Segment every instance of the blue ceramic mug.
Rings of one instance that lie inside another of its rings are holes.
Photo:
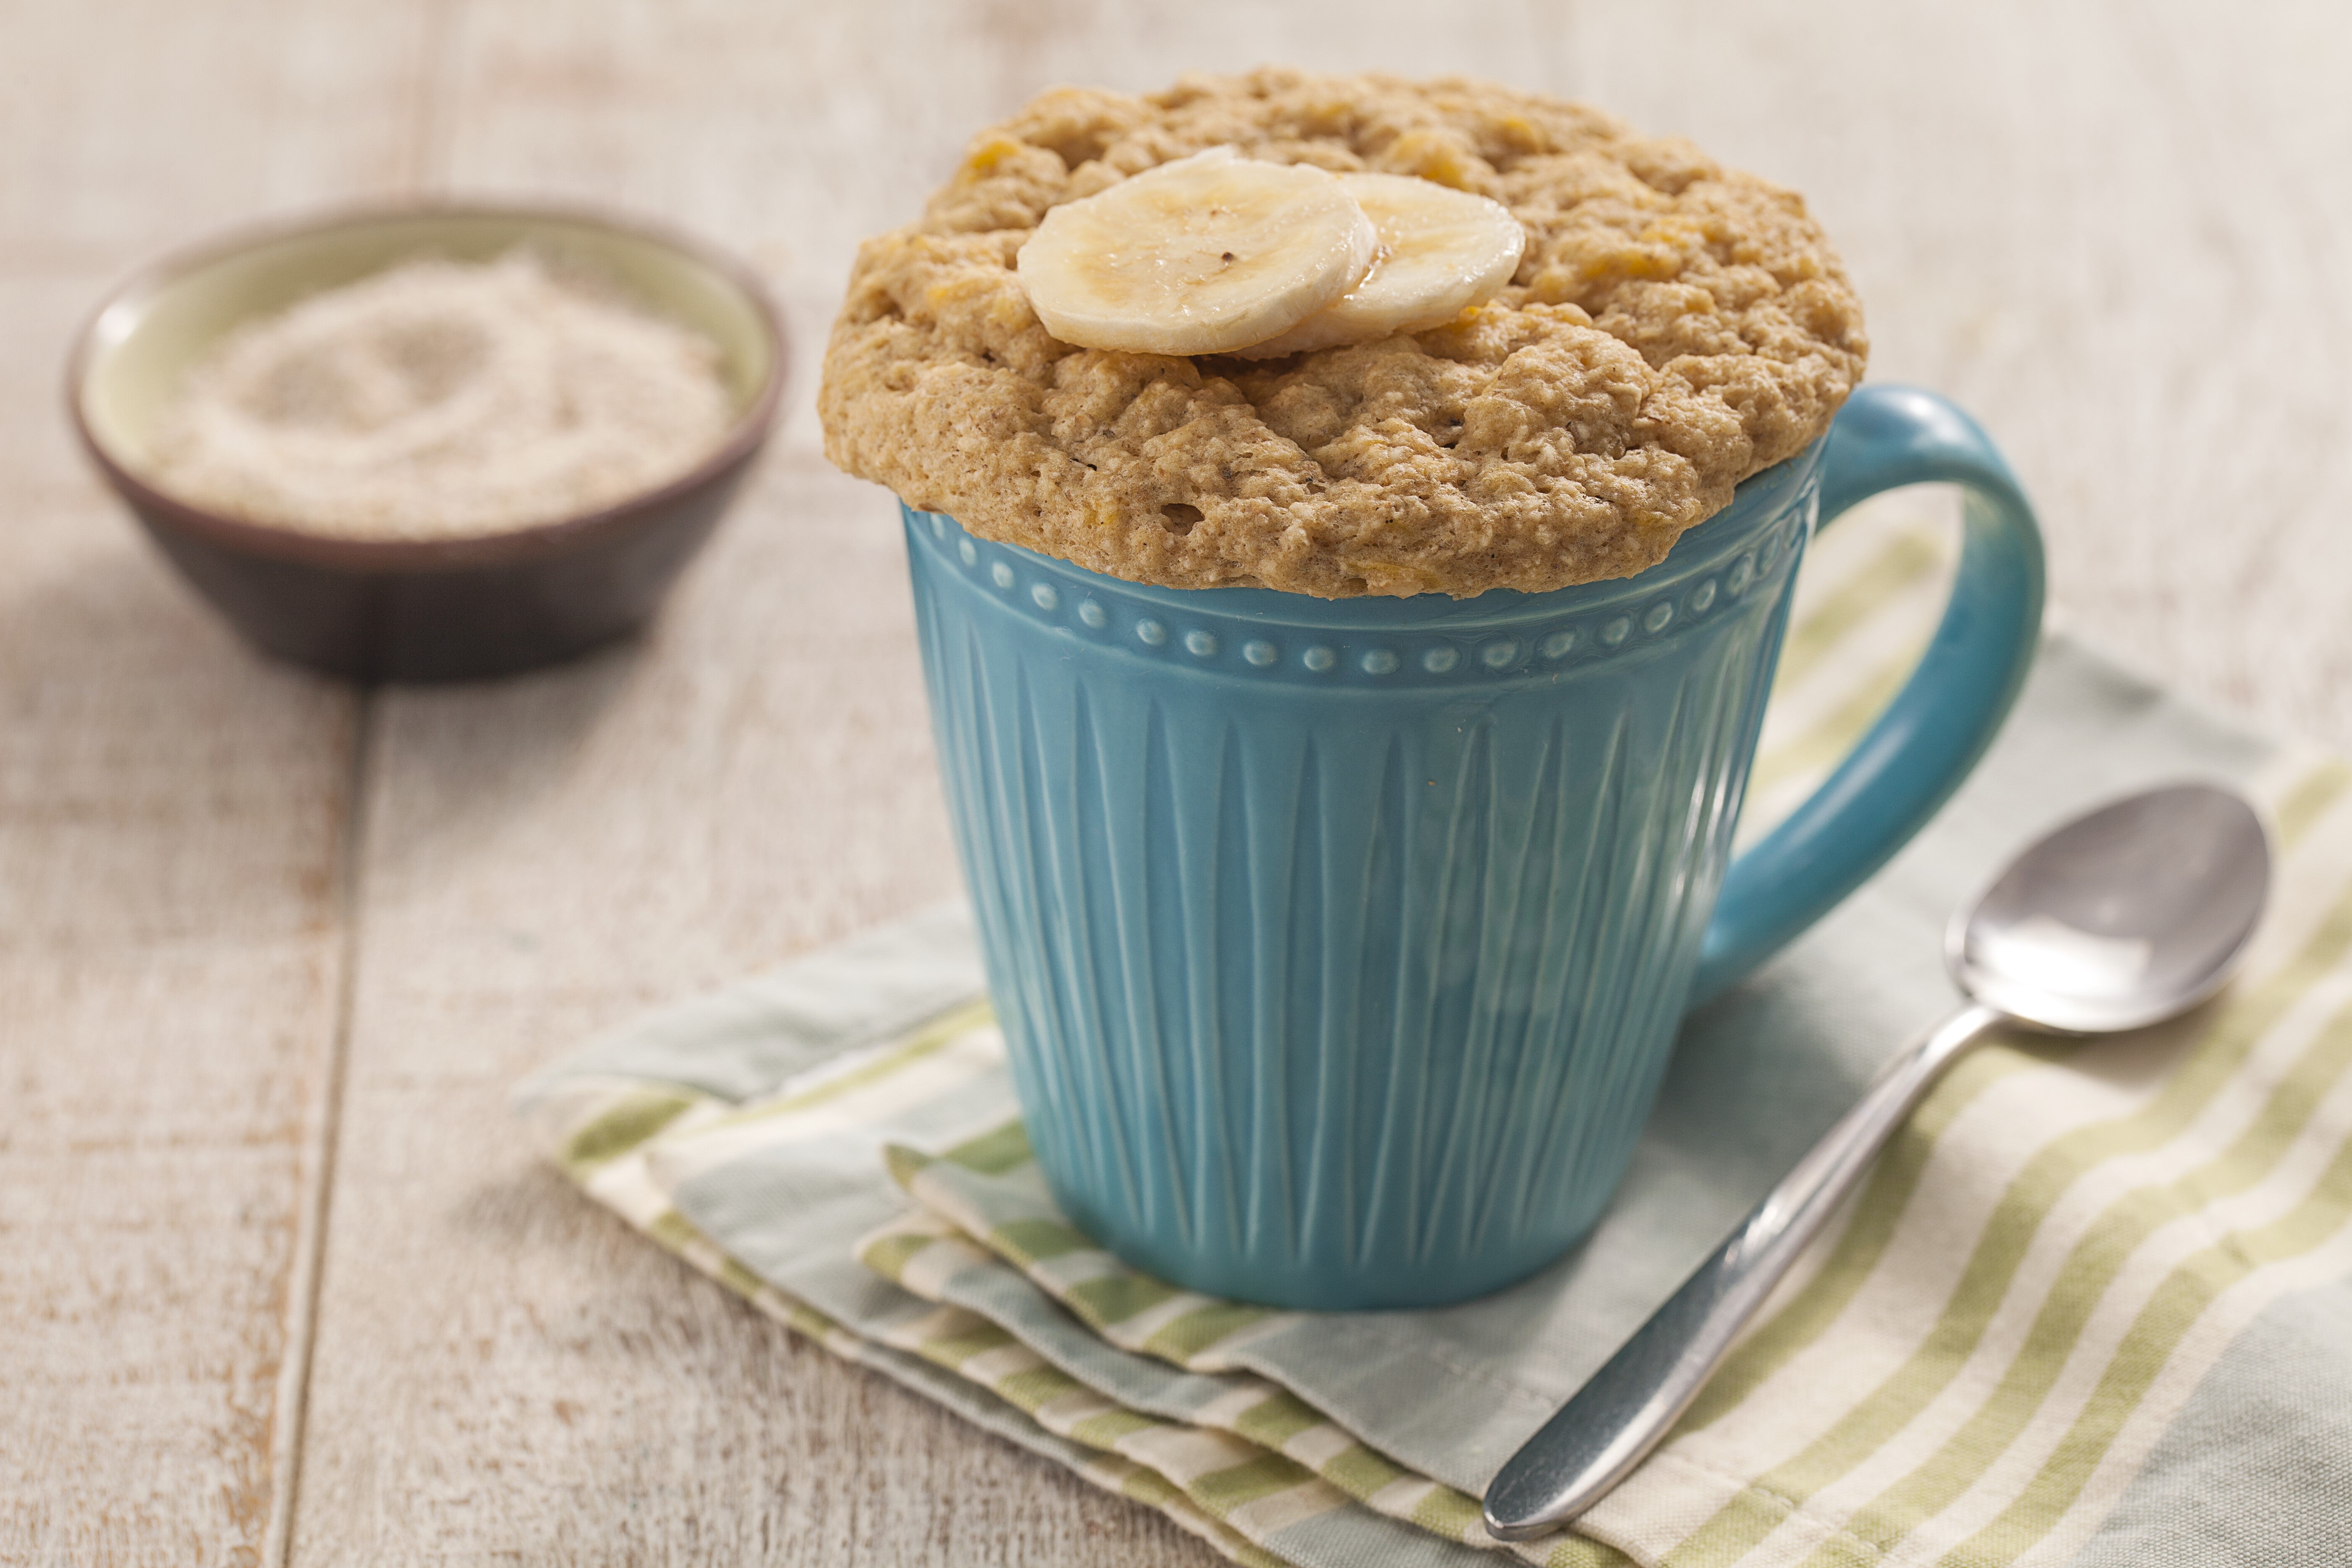
[[[943,515],[905,513],[927,681],[954,826],[1031,1143],[1054,1193],[1074,1222],[1135,1265],[1209,1294],[1304,1309],[1407,1307],[1462,1300],[1513,1281],[1559,1256],[1592,1226],[1625,1169],[1687,1006],[1723,987],[1834,905],[1921,826],[1973,765],[2004,717],[2033,656],[2042,601],[2042,544],[2023,494],[1981,431],[1950,403],[1917,390],[1864,387],[1814,447],[1742,484],[1732,504],[1639,575],[1549,592],[1329,601],[1260,589],[1185,591],[1135,584],[968,534]],[[1728,853],[1801,554],[1812,530],[1873,492],[1932,479],[1964,487],[1966,536],[1954,592],[1927,656],[1889,710],[1811,801],[1736,862]]]

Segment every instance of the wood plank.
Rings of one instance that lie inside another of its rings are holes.
[[[397,37],[404,22],[244,1],[196,9],[157,3],[9,9],[0,32],[0,471],[10,507],[0,538],[0,1077],[10,1100],[0,1158],[0,1544],[5,1562],[205,1564],[258,1561],[285,1464],[293,1373],[288,1333],[314,1189],[341,975],[340,865],[351,794],[353,700],[346,689],[263,665],[182,587],[80,460],[62,421],[57,388],[69,336],[112,279],[159,248],[259,210],[306,203],[397,176],[415,82],[405,59],[356,45]]]

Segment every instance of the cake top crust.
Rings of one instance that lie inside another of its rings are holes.
[[[1868,342],[1852,285],[1799,195],[1716,163],[1686,141],[1645,137],[1595,109],[1471,80],[1324,76],[1270,68],[1238,77],[1189,77],[1149,97],[1057,88],[978,137],[918,221],[864,244],[826,350],[819,409],[832,461],[978,533],[1131,581],[1183,588],[1253,585],[1325,597],[1548,589],[1633,574],[1663,559],[1682,532],[1727,506],[1738,481],[1795,454],[1822,435],[1864,372]],[[1049,209],[1179,157],[1224,144],[1248,158],[1415,175],[1504,202],[1528,234],[1517,273],[1494,298],[1435,330],[1267,361],[1097,351],[1056,341],[1041,324],[1013,271],[1017,252]]]

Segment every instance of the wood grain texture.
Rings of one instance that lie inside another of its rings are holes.
[[[197,12],[168,5],[10,8],[0,45],[0,1563],[247,1564],[260,1560],[288,1450],[289,1310],[299,1290],[307,1188],[315,1184],[341,972],[340,868],[350,795],[353,702],[347,690],[261,664],[192,600],[105,493],[69,442],[58,399],[68,340],[110,278],[195,231],[395,176],[414,78],[400,60],[351,44],[403,27],[349,6],[346,17],[240,1]],[[176,127],[206,125],[211,157],[189,157]],[[351,113],[328,117],[315,93],[332,93]]]
[[[2352,507],[2352,311],[2337,281],[2352,261],[2351,18],[2335,6],[1874,5],[1864,0],[1479,0],[1444,10],[1388,1],[766,5],[701,0],[416,0],[380,5],[111,1],[0,9],[0,473],[14,506],[0,542],[0,1068],[16,1109],[0,1140],[0,1561],[252,1563],[289,1506],[291,1563],[1205,1563],[1197,1542],[784,1334],[624,1231],[523,1151],[501,1105],[515,1078],[648,1002],[713,984],[952,887],[888,498],[823,466],[812,412],[816,353],[857,238],[910,215],[974,129],[1056,80],[1150,89],[1185,70],[1260,63],[1469,72],[1588,98],[1805,191],[1857,275],[1877,341],[1873,374],[1949,391],[1992,428],[2044,510],[2059,612],[2087,635],[2227,710],[2352,745],[2352,622],[2341,614]],[[651,637],[566,670],[472,689],[353,696],[254,662],[168,578],[71,453],[53,406],[65,338],[108,279],[152,252],[258,212],[415,186],[601,201],[678,223],[751,257],[788,310],[797,379],[771,458]],[[327,1212],[301,1462],[289,1496],[283,1419],[310,1202]],[[348,979],[351,1029],[332,1169],[323,1158],[337,1000]],[[346,925],[338,856],[363,823]]]

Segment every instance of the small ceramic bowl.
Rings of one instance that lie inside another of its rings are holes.
[[[123,287],[101,307],[75,342],[66,391],[72,419],[97,464],[175,565],[249,640],[266,652],[316,669],[362,680],[445,680],[507,674],[563,659],[626,635],[644,624],[687,561],[708,536],[774,421],[785,366],[776,311],[743,268],[698,246],[634,225],[572,211],[436,205],[353,212],[238,237],[162,262]],[[679,479],[608,508],[482,536],[426,541],[348,539],[257,523],[177,499],[152,479],[150,438],[190,367],[237,325],[416,257],[485,261],[525,244],[558,262],[589,268],[714,342],[738,416],[719,447]]]

